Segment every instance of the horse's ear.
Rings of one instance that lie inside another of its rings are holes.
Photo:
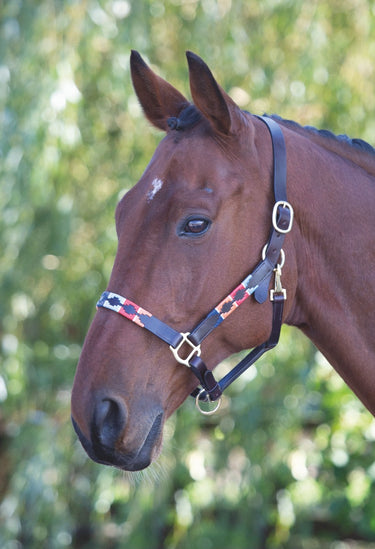
[[[216,131],[228,135],[231,131],[235,131],[236,122],[242,118],[240,109],[224,90],[219,86],[206,63],[197,55],[187,50],[186,54],[189,66],[190,86],[192,96],[194,103],[204,116],[209,119]]]
[[[165,131],[168,129],[167,120],[170,117],[177,117],[181,110],[189,104],[186,98],[170,84],[160,77],[156,75],[144,61],[138,52],[132,50],[130,60],[132,80],[135,91],[145,114],[149,121],[155,126]]]

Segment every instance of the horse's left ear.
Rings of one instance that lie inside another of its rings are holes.
[[[154,73],[144,61],[139,53],[133,50],[130,57],[131,72],[133,85],[140,103],[146,116],[153,125],[165,131],[168,129],[167,120],[170,117],[178,117],[179,113],[189,104],[188,100],[176,89],[166,81]]]
[[[228,135],[236,132],[236,126],[243,120],[241,110],[225,91],[219,86],[206,63],[197,55],[187,50],[186,54],[189,66],[190,85],[192,97],[195,105],[205,117],[209,120],[216,131],[223,134]]]

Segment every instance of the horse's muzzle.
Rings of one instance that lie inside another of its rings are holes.
[[[105,398],[96,404],[92,419],[90,433],[90,440],[83,434],[74,418],[72,416],[72,423],[83,447],[91,459],[99,463],[112,466],[129,471],[139,471],[149,466],[155,453],[154,449],[161,435],[163,420],[163,411],[155,413],[150,429],[146,432],[143,440],[139,447],[128,451],[125,449],[126,443],[122,439],[122,435],[125,430],[127,419],[127,411],[124,403],[120,399],[112,398]]]

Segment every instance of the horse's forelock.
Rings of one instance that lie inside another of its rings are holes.
[[[202,115],[198,109],[192,104],[182,110],[178,117],[169,117],[167,120],[168,127],[172,130],[182,131],[191,128],[197,124],[202,119]]]

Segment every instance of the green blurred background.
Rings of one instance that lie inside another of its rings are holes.
[[[189,96],[185,52],[189,48],[203,57],[225,89],[244,108],[258,114],[266,112],[375,142],[375,2],[371,0],[266,0],[262,1],[216,0],[4,0],[0,4],[0,240],[1,246],[0,269],[0,547],[4,549],[34,548],[261,549],[354,549],[375,547],[375,421],[306,339],[294,330],[284,329],[280,346],[233,386],[220,413],[207,420],[197,413],[192,402],[186,402],[167,424],[165,449],[158,462],[143,474],[129,475],[90,462],[77,441],[70,423],[70,394],[76,363],[98,297],[106,285],[117,246],[113,218],[117,199],[138,180],[161,136],[144,121],[131,86],[129,74],[129,49],[138,49],[159,73]]]

